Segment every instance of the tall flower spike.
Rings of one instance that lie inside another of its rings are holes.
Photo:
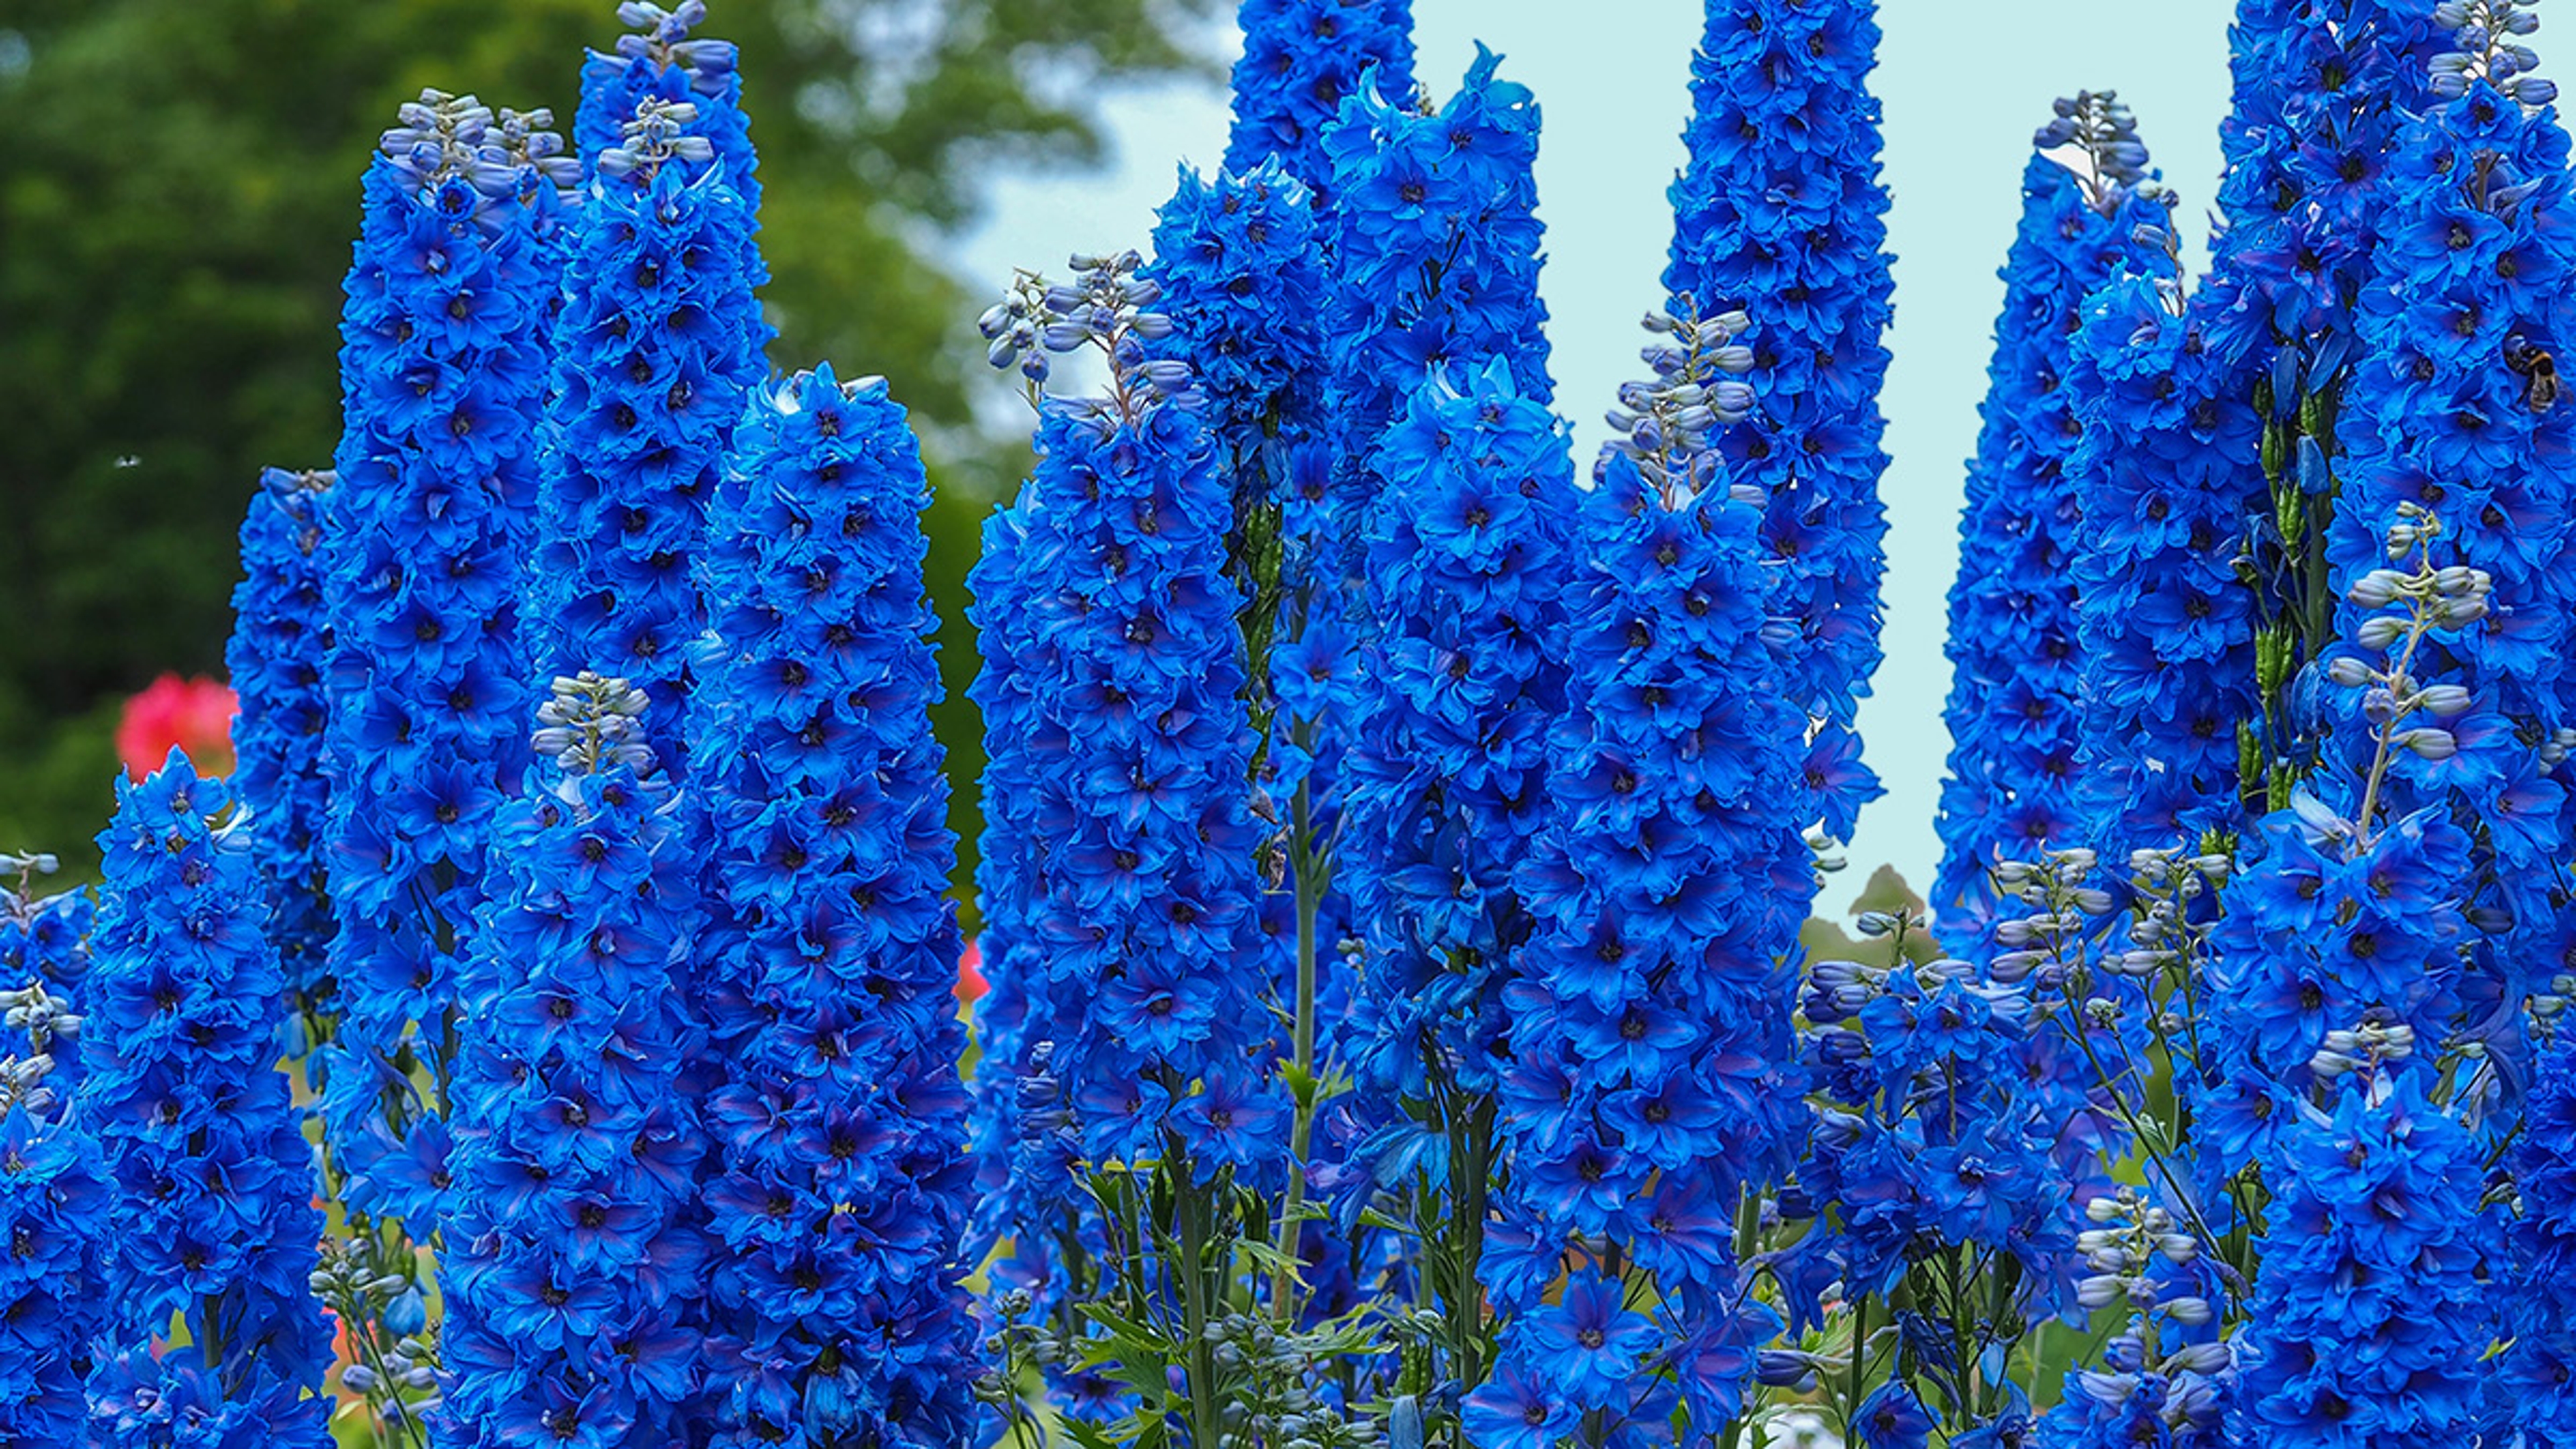
[[[2082,840],[2107,860],[2126,861],[2135,850],[2197,849],[2205,832],[2233,830],[2241,822],[2239,730],[2261,716],[2256,678],[2254,602],[2231,557],[2251,512],[2262,507],[2256,452],[2262,422],[2242,397],[2244,377],[2210,344],[2208,307],[2182,298],[2170,231],[2135,232],[2128,276],[2087,299],[2066,374],[2080,436],[2067,464],[2080,521],[2074,563],[2076,632],[2082,664],[2077,798],[2084,821]]]
[[[330,714],[324,674],[332,652],[324,533],[333,511],[327,502],[334,474],[266,469],[240,531],[244,578],[232,594],[236,625],[227,647],[227,665],[240,706],[233,727],[237,798],[250,817],[254,848],[271,904],[268,933],[284,971],[292,1009],[284,1055],[302,1060],[322,1041],[337,1010],[328,952],[334,928],[328,887],[329,783],[323,744]]]
[[[620,146],[641,106],[652,102],[694,105],[703,115],[699,130],[719,157],[728,182],[756,215],[759,201],[755,152],[750,144],[735,43],[690,35],[708,19],[705,0],[685,0],[671,8],[638,0],[625,0],[615,8],[619,21],[630,29],[609,52],[588,52],[581,75],[581,99],[574,120],[574,145],[585,173],[596,168],[603,154]]]
[[[2325,531],[2338,481],[2353,470],[2337,456],[2337,415],[2358,353],[2354,328],[2388,213],[2390,156],[2405,117],[2429,103],[2432,59],[2447,46],[2443,31],[2421,0],[2337,0],[2317,4],[2243,0],[2232,36],[2234,96],[2221,136],[2227,162],[2209,275],[2194,299],[2200,335],[2221,364],[2183,398],[2186,410],[2218,409],[2253,415],[2259,433],[2251,447],[2228,440],[2232,465],[2259,464],[2260,489],[2233,506],[2244,567],[2239,589],[2251,595],[2260,713],[2242,721],[2243,789],[2252,816],[2281,808],[2316,766],[2319,744],[2303,699],[2337,638]]]
[[[0,1055],[0,1234],[14,1250],[0,1259],[0,1318],[14,1327],[0,1342],[0,1440],[33,1445],[81,1444],[86,1412],[84,1385],[96,1336],[107,1327],[109,1307],[101,1260],[115,1234],[110,1219],[112,1196],[95,1135],[63,1111],[51,1085],[50,1041],[39,1036],[30,1055]],[[51,1014],[43,986],[0,991],[0,1000],[14,1016],[31,1009]]]
[[[365,179],[365,213],[342,320],[344,430],[320,533],[330,607],[325,750],[333,911],[338,923],[326,959],[341,1002],[334,1043],[320,1057],[323,1113],[348,1206],[363,1213],[435,1225],[444,1132],[420,1124],[441,1114],[456,974],[481,897],[493,816],[524,765],[522,566],[538,484],[537,431],[546,391],[547,335],[559,286],[568,213],[550,171],[531,159],[539,116],[495,115],[471,98],[426,91],[389,132]]]
[[[1414,90],[1411,0],[1244,0],[1237,13],[1245,48],[1233,71],[1233,124],[1224,169],[1246,177],[1270,160],[1313,189],[1316,204],[1328,207],[1334,189],[1333,167],[1324,150],[1323,135],[1349,98],[1372,86],[1380,97],[1401,104]]]
[[[748,1365],[720,1418],[726,1432],[763,1444],[801,1433],[819,1442],[965,1443],[972,1435],[975,1331],[960,1280],[970,1178],[958,1062],[966,1042],[953,991],[962,941],[945,891],[954,856],[943,761],[927,712],[941,695],[921,575],[928,547],[919,518],[930,497],[916,442],[882,378],[842,385],[827,366],[759,394],[713,520],[706,591],[727,602],[696,725],[716,803],[710,1044],[730,1065],[705,1122],[723,1169],[704,1194],[724,1260],[712,1287],[719,1323]]]
[[[1504,1147],[1499,1098],[1508,1065],[1512,993],[1534,968],[1531,940],[1541,924],[1514,873],[1547,817],[1548,726],[1566,710],[1566,629],[1575,498],[1564,428],[1542,403],[1520,392],[1501,358],[1425,382],[1379,445],[1371,465],[1388,483],[1369,538],[1367,613],[1378,633],[1360,652],[1345,821],[1338,847],[1366,951],[1343,1041],[1355,1085],[1332,1135],[1367,1136],[1337,1206],[1342,1223],[1355,1222],[1377,1183],[1409,1196],[1386,1206],[1425,1235],[1484,1231],[1449,1215],[1470,1214]],[[1443,1369],[1472,1390],[1490,1367],[1470,1356]],[[1482,1310],[1446,1284],[1439,1290],[1446,1314],[1471,1317]]]
[[[1992,867],[2083,838],[2075,796],[2081,666],[2072,568],[2079,521],[2071,461],[2080,427],[2066,379],[2085,300],[2120,274],[2134,229],[2167,225],[2169,208],[2159,187],[2140,188],[2145,157],[2126,112],[2107,93],[2058,101],[2059,114],[2035,139],[2040,150],[2024,171],[2022,222],[2007,263],[1977,455],[1970,463],[1960,527],[1960,563],[1949,601],[1951,686],[1944,717],[1953,741],[1938,824],[1945,849],[1931,899],[1950,950],[1976,956],[1995,908]],[[2045,153],[2071,147],[2076,170]]]
[[[441,1350],[452,1381],[440,1409],[445,1442],[473,1446],[551,1442],[672,1442],[708,1368],[692,1305],[702,1294],[709,1253],[688,1215],[705,1142],[680,1077],[705,1048],[682,1014],[673,976],[688,945],[684,916],[695,868],[674,825],[680,805],[640,744],[646,702],[629,681],[588,674],[554,680],[526,790],[505,812],[506,870],[478,932],[457,1072],[453,1202],[440,1269],[447,1307]]]
[[[322,1230],[311,1160],[275,1050],[285,997],[276,955],[261,931],[267,904],[245,832],[215,826],[234,805],[222,780],[201,778],[175,749],[164,766],[141,784],[119,780],[117,815],[100,837],[106,880],[94,948],[79,1119],[97,1133],[102,1160],[114,1185],[116,1234],[107,1251],[107,1296],[116,1316],[102,1340],[116,1356],[98,1363],[90,1382],[92,1433],[100,1446],[168,1445],[180,1423],[212,1443],[237,1433],[246,1442],[319,1449],[330,1444],[321,1379],[331,1359],[329,1330],[307,1287]],[[187,1346],[164,1336],[175,1315]]]
[[[1364,93],[1349,98],[1323,141],[1333,167],[1333,286],[1328,311],[1329,373],[1326,402],[1338,454],[1333,466],[1324,578],[1344,578],[1357,604],[1359,564],[1385,478],[1371,461],[1380,438],[1425,379],[1447,367],[1503,358],[1520,394],[1543,406],[1552,399],[1545,308],[1537,296],[1542,227],[1535,214],[1540,109],[1526,88],[1497,79],[1500,57],[1480,49],[1457,94],[1434,112]]]
[[[623,143],[603,157],[577,232],[557,340],[555,388],[530,612],[540,623],[533,659],[558,673],[602,668],[630,680],[654,702],[652,748],[676,783],[689,778],[685,741],[692,649],[708,622],[695,571],[723,458],[750,391],[763,375],[751,211],[702,128],[707,116],[693,103],[647,99],[629,117]]]
[[[1647,408],[1580,503],[1569,601],[1566,706],[1547,737],[1549,817],[1512,878],[1538,923],[1522,979],[1507,989],[1511,1055],[1499,1086],[1511,1185],[1501,1221],[1517,1253],[1489,1258],[1485,1283],[1506,1324],[1499,1374],[1469,1399],[1471,1415],[1508,1417],[1516,1379],[1563,1384],[1562,1411],[1617,1431],[1670,1429],[1672,1389],[1682,1394],[1693,1441],[1740,1417],[1754,1352],[1780,1325],[1747,1295],[1726,1233],[1702,1230],[1733,1218],[1742,1194],[1784,1174],[1803,1113],[1788,1024],[1796,985],[1770,896],[1807,876],[1802,833],[1774,808],[1794,787],[1805,720],[1772,686],[1763,633],[1757,508],[1706,477],[1706,434],[1720,424],[1694,374],[1732,348],[1735,327],[1700,327],[1658,315],[1652,326],[1687,337],[1672,383],[1626,394]],[[1547,1281],[1571,1252],[1578,1282],[1614,1283],[1629,1302],[1658,1302],[1620,1371],[1566,1376],[1549,1347],[1581,1332],[1574,1295],[1545,1304]],[[1477,1443],[1515,1443],[1498,1422]]]
[[[2442,724],[2457,753],[2435,760],[2411,752],[2394,761],[2381,804],[2398,816],[2438,803],[2482,825],[2472,876],[2489,949],[2480,960],[2512,1001],[2534,994],[2564,962],[2573,941],[2548,863],[2564,854],[2566,800],[2563,726],[2576,723],[2576,681],[2563,647],[2576,589],[2567,549],[2576,525],[2576,408],[2560,396],[2556,358],[2576,343],[2559,301],[2576,265],[2567,235],[2570,137],[2552,112],[2530,113],[2491,77],[2534,82],[2527,47],[2497,48],[2454,98],[2409,125],[2388,168],[2388,203],[2355,331],[2363,345],[2345,390],[2337,440],[2347,461],[2324,544],[2347,638],[2377,609],[2352,600],[2349,590],[2391,563],[2391,530],[2420,540],[2427,508],[2440,517],[2444,564],[2485,572],[2493,605],[2464,635],[2435,634],[2409,664],[2413,678],[2465,692]],[[2370,731],[2351,730],[2329,745],[2330,762],[2352,772],[2368,766]],[[2524,1055],[2507,1034],[2489,1045],[2517,1063]],[[2529,11],[2479,11],[2494,22]]]
[[[1807,823],[1848,840],[1859,808],[1880,791],[1862,764],[1850,721],[1878,663],[1885,524],[1877,489],[1885,465],[1878,397],[1889,357],[1881,339],[1892,316],[1878,104],[1865,87],[1879,38],[1873,0],[1708,0],[1705,37],[1693,64],[1694,114],[1685,132],[1689,163],[1670,189],[1676,228],[1664,284],[1703,317],[1742,309],[1753,321],[1746,339],[1765,378],[1762,408],[1718,439],[1731,475],[1765,491],[1765,544],[1776,559],[1769,606],[1789,697],[1818,720],[1807,765]]]
[[[993,1046],[1013,1049],[1018,1100],[1001,1111],[1018,1126],[1009,1144],[986,1131],[987,1148],[1011,1147],[1014,1171],[1060,1172],[1072,1155],[1142,1168],[1182,1155],[1201,1180],[1230,1167],[1251,1178],[1276,1171],[1285,1115],[1266,1074],[1265,970],[1245,968],[1265,953],[1256,931],[1255,830],[1245,795],[1250,755],[1236,589],[1222,573],[1231,502],[1183,380],[1146,358],[1135,334],[1169,324],[1146,312],[1092,338],[1112,360],[1112,392],[1102,400],[1049,402],[1038,429],[1039,466],[1017,502],[988,532],[1013,570],[981,569],[976,618],[997,646],[979,686],[998,767],[986,795],[1028,880],[997,895],[992,915],[1008,958],[996,988],[1014,993]],[[1038,1274],[1053,1233],[1068,1229],[1066,1194],[1012,1182],[1008,1196],[1041,1216],[1012,1226]],[[1091,259],[1078,292],[1107,295],[1133,256]],[[999,627],[994,610],[1016,600],[1026,619]]]

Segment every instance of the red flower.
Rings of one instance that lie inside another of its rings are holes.
[[[233,690],[207,677],[185,678],[167,671],[126,701],[115,735],[116,750],[130,775],[138,780],[160,767],[173,746],[184,750],[202,775],[228,774],[235,763],[229,731],[238,705]]]
[[[981,969],[982,959],[979,940],[969,938],[966,943],[959,962],[959,976],[955,991],[961,1003],[971,1005],[989,990],[989,984]]]

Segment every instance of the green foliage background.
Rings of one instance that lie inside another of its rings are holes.
[[[614,0],[0,0],[0,581],[0,848],[52,849],[82,870],[111,803],[112,729],[120,699],[164,670],[220,675],[239,525],[260,466],[327,466],[338,431],[337,322],[364,163],[398,104],[430,85],[524,110],[549,105],[568,129],[583,47],[614,42]],[[938,261],[943,238],[973,217],[977,177],[991,166],[1094,163],[1102,144],[1086,99],[1101,83],[1202,69],[1177,37],[1216,0],[715,0],[709,33],[738,41],[765,189],[766,306],[781,334],[771,361],[787,369],[828,357],[844,375],[886,374],[926,435],[936,487],[931,570],[952,697],[938,723],[951,753],[961,830],[970,823],[979,741],[962,689],[976,666],[962,587],[984,510],[1025,464],[1025,445],[975,431],[971,390],[980,352],[970,329],[988,282],[952,277]]]

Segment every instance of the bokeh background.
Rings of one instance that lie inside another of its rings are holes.
[[[80,870],[108,807],[126,701],[165,674],[220,674],[239,522],[261,465],[327,466],[337,430],[336,324],[364,157],[397,105],[430,85],[570,117],[581,48],[614,37],[613,0],[0,0],[0,849],[54,849]],[[939,720],[959,780],[958,825],[971,844],[977,725],[961,694],[975,661],[961,609],[980,518],[1025,467],[1025,409],[981,371],[971,320],[1017,265],[1058,268],[1071,250],[1141,245],[1178,162],[1215,166],[1226,134],[1223,76],[1238,46],[1228,0],[713,0],[709,32],[738,40],[764,180],[774,363],[886,374],[923,429],[937,491],[931,564],[952,698]],[[2226,91],[2228,0],[1884,1],[1881,70],[1898,298],[1890,384],[1888,658],[1860,724],[1888,790],[1850,847],[1855,886],[1881,864],[1928,881],[1944,733],[1943,598],[1956,566],[1955,523],[2028,137],[2056,95],[2112,86],[2136,107],[2197,255],[2204,242]],[[1616,384],[1635,371],[1636,319],[1655,303],[1701,6],[1685,0],[1415,0],[1421,78],[1445,93],[1484,40],[1545,109],[1539,180],[1558,391],[1587,457]]]

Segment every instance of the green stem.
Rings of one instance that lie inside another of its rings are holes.
[[[1297,990],[1293,1057],[1300,1076],[1292,1126],[1289,1183],[1275,1243],[1281,1260],[1274,1272],[1271,1288],[1272,1315],[1284,1326],[1290,1323],[1298,1280],[1292,1266],[1297,1260],[1299,1221],[1306,1185],[1304,1166],[1308,1156],[1319,1089],[1315,1074],[1318,1001],[1318,919],[1324,886],[1320,854],[1312,849],[1311,801],[1308,784],[1300,783],[1293,805],[1295,850],[1297,935],[1296,942]]]
[[[1193,1449],[1215,1449],[1219,1442],[1220,1416],[1213,1345],[1207,1339],[1210,1299],[1205,1257],[1210,1235],[1207,1194],[1197,1183],[1187,1154],[1175,1144],[1170,1159],[1181,1249],[1178,1276],[1184,1311],[1186,1373],[1191,1397],[1187,1410]]]

